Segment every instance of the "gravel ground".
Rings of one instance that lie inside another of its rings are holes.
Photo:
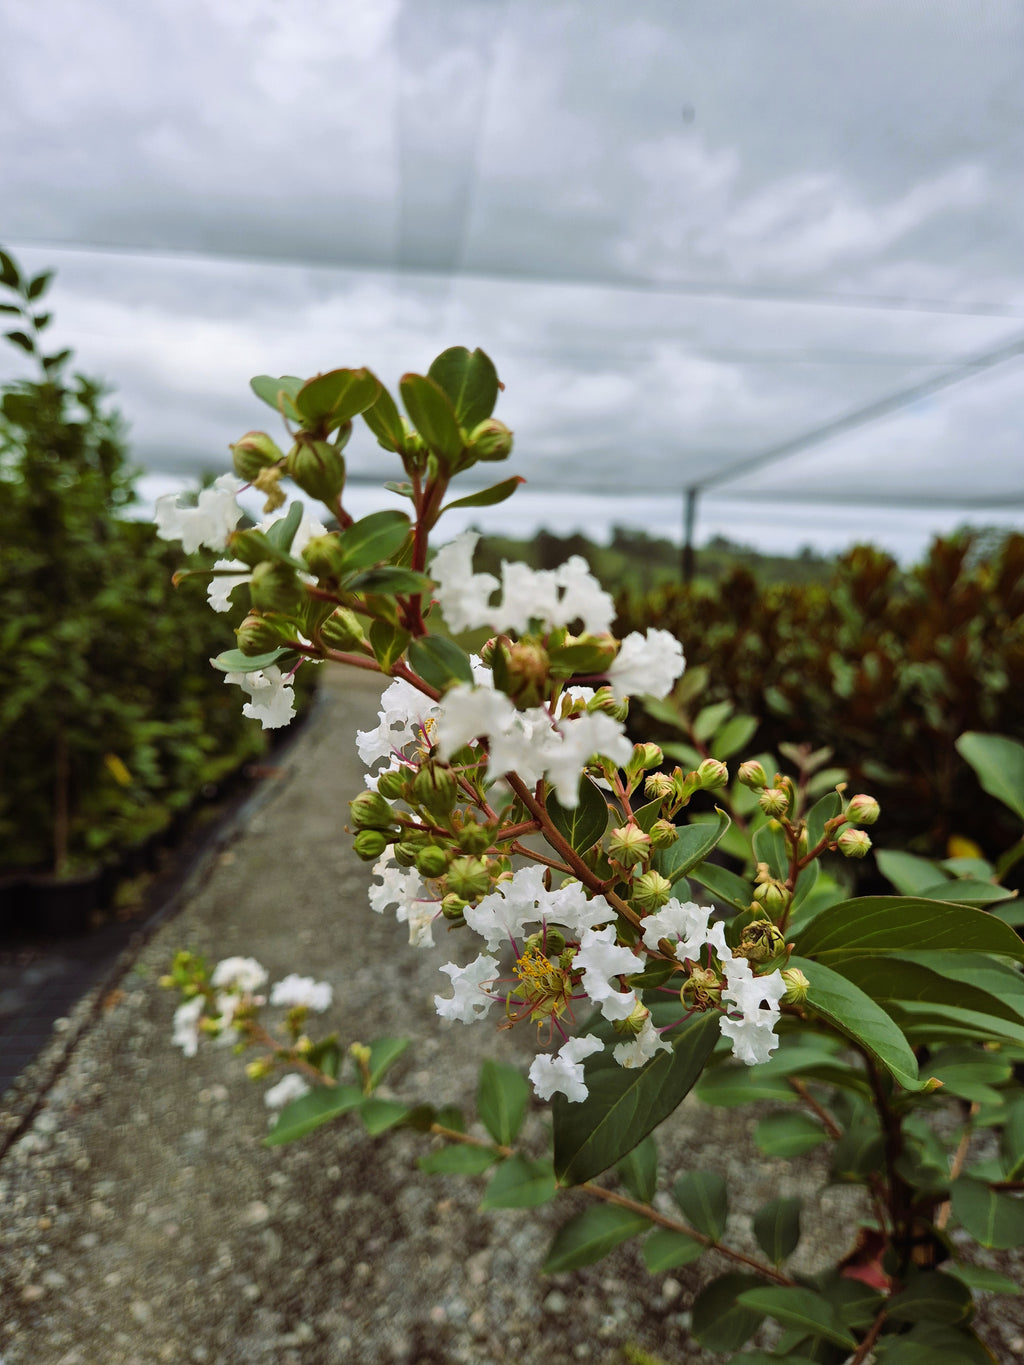
[[[637,1346],[670,1362],[715,1362],[689,1336],[689,1306],[699,1285],[726,1266],[715,1258],[664,1276],[649,1277],[634,1242],[592,1268],[548,1278],[538,1273],[549,1237],[584,1196],[568,1194],[538,1212],[479,1212],[480,1180],[423,1175],[414,1164],[429,1140],[405,1131],[371,1140],[356,1121],[341,1121],[288,1148],[263,1148],[267,1111],[231,1050],[208,1045],[191,1061],[169,1045],[174,999],[155,984],[177,948],[256,956],[275,978],[292,970],[327,978],[336,992],[328,1023],[347,1041],[400,1033],[419,1039],[390,1075],[394,1095],[472,1105],[477,1069],[484,1055],[509,1056],[530,1046],[525,1036],[438,1022],[432,1003],[445,948],[419,954],[407,947],[403,928],[367,909],[368,868],[353,857],[342,829],[348,799],[362,783],[351,734],[372,721],[379,689],[372,676],[328,679],[329,698],[290,755],[284,781],[220,857],[180,914],[140,950],[115,991],[82,1003],[54,1042],[54,1055],[76,1043],[48,1090],[38,1091],[54,1060],[45,1057],[6,1099],[9,1114],[35,1117],[0,1162],[0,1365],[237,1365],[315,1365],[348,1362],[550,1365],[625,1362]],[[825,1179],[824,1157],[790,1163],[765,1160],[752,1145],[750,1111],[710,1111],[688,1101],[659,1135],[668,1184],[685,1168],[719,1168],[734,1190],[731,1241],[754,1251],[750,1215],[773,1193],[812,1195]],[[828,1187],[809,1200],[805,1237],[793,1266],[807,1270],[835,1255],[837,1219],[847,1228],[859,1210],[857,1190]],[[1024,1356],[1024,1316],[1015,1302],[1000,1298],[985,1306],[985,1334],[1002,1362]],[[546,1109],[538,1104],[528,1119],[524,1141],[541,1149]]]

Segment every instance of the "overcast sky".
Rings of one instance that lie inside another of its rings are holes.
[[[99,0],[0,0],[0,239],[32,269],[56,265],[54,336],[115,388],[151,491],[224,464],[227,442],[273,417],[247,392],[249,377],[370,364],[388,384],[453,343],[486,348],[507,385],[498,412],[517,432],[513,469],[528,476],[528,491],[491,515],[492,525],[606,532],[618,520],[679,537],[683,488],[701,486],[699,537],[719,531],[766,546],[836,548],[867,535],[912,555],[933,531],[968,521],[1024,523],[1024,356],[1013,345],[1024,338],[1024,5],[1010,0],[490,0]],[[355,472],[396,474],[370,438],[352,442]],[[920,396],[863,422],[856,416],[912,390]],[[0,355],[0,376],[18,372],[14,351]]]

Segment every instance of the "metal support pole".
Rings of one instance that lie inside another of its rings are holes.
[[[699,490],[695,485],[684,489],[684,535],[682,551],[682,582],[687,585],[692,582],[696,566],[696,555],[694,540],[697,505]]]

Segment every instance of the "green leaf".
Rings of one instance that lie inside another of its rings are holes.
[[[294,405],[305,422],[315,424],[329,422],[329,429],[349,422],[376,401],[380,387],[375,375],[364,369],[338,369],[315,377],[304,384],[293,397]]]
[[[752,739],[758,728],[759,722],[757,718],[747,715],[738,715],[729,720],[716,734],[710,747],[711,756],[719,760],[728,759],[746,746]]]
[[[731,1358],[730,1365],[815,1365],[814,1361],[805,1356],[795,1356],[789,1353],[782,1355],[760,1351],[743,1352]]]
[[[875,850],[875,857],[878,868],[882,873],[903,896],[914,896],[928,887],[934,887],[938,878],[942,875],[934,862],[906,852],[889,850]]]
[[[367,1063],[368,1071],[368,1083],[371,1090],[377,1086],[390,1066],[405,1052],[409,1045],[409,1039],[398,1037],[384,1037],[370,1044],[370,1056]]]
[[[627,977],[627,983],[631,989],[637,990],[652,989],[662,985],[682,967],[678,962],[650,959],[647,966],[640,972]]]
[[[442,513],[458,508],[482,507],[496,505],[508,499],[525,480],[522,476],[513,476],[491,486],[448,503],[441,509]]]
[[[428,370],[428,375],[444,392],[452,403],[456,417],[460,425],[470,431],[491,416],[498,398],[499,382],[495,368],[489,357],[479,347],[470,353],[466,347],[448,348],[434,360]]]
[[[573,808],[562,807],[553,791],[548,794],[545,808],[555,827],[577,853],[584,853],[601,839],[607,827],[609,814],[608,806],[602,792],[590,778],[583,774],[580,780],[577,805]]]
[[[962,1175],[951,1184],[950,1193],[953,1214],[967,1231],[983,1246],[998,1249],[1006,1249],[1024,1244],[1024,1201],[993,1190],[987,1185]]]
[[[743,1065],[717,1065],[706,1070],[696,1086],[695,1095],[704,1103],[721,1107],[734,1107],[760,1100],[769,1099],[791,1102],[794,1093],[783,1077],[761,1075],[762,1068]]]
[[[952,1276],[966,1285],[972,1290],[1011,1295],[1017,1295],[1022,1292],[1020,1284],[997,1271],[987,1268],[948,1260],[942,1267],[942,1272]]]
[[[759,1313],[769,1315],[784,1326],[803,1330],[812,1335],[820,1337],[852,1350],[856,1348],[856,1340],[839,1318],[832,1304],[822,1296],[809,1289],[796,1287],[760,1286],[740,1293],[737,1298],[738,1304]]]
[[[725,812],[716,808],[715,819],[708,823],[693,823],[680,827],[677,839],[674,843],[658,851],[653,860],[653,868],[673,883],[687,875],[707,858],[710,853],[721,840],[732,823]]]
[[[498,1160],[498,1154],[492,1150],[474,1146],[455,1143],[417,1159],[417,1163],[420,1169],[429,1174],[451,1174],[480,1175]]]
[[[1012,1180],[1024,1179],[1024,1098],[1020,1098],[1007,1107],[1001,1140],[1001,1145],[1006,1171],[1006,1178]]]
[[[523,1121],[529,1097],[529,1085],[519,1070],[513,1066],[487,1059],[482,1063],[477,1093],[477,1106],[479,1117],[494,1140],[505,1147],[511,1145],[519,1131]]]
[[[667,741],[661,746],[666,757],[674,758],[684,766],[684,770],[696,770],[704,758],[693,746],[677,741]]]
[[[5,333],[6,338],[28,354],[33,354],[35,350],[35,346],[33,341],[26,333],[16,330]]]
[[[362,412],[363,419],[384,449],[394,452],[400,451],[404,445],[405,431],[400,413],[394,400],[386,388],[377,380],[379,386],[377,397],[373,404]]]
[[[762,1152],[769,1156],[790,1158],[811,1150],[827,1139],[827,1135],[819,1122],[810,1115],[797,1111],[767,1115],[759,1121],[755,1130],[755,1143]]]
[[[806,1006],[864,1048],[904,1087],[911,1090],[922,1090],[928,1082],[919,1080],[916,1059],[904,1035],[886,1012],[864,992],[837,972],[817,961],[793,956],[788,964],[803,971],[810,983]]]
[[[735,709],[733,701],[722,701],[702,708],[695,718],[692,729],[693,737],[697,743],[706,743],[725,722]]]
[[[408,632],[401,628],[382,621],[374,621],[370,627],[368,638],[376,660],[385,674],[390,674],[394,665],[401,657],[411,637]]]
[[[378,1135],[402,1122],[410,1113],[410,1107],[397,1101],[370,1096],[365,1099],[360,1108],[360,1114],[367,1132],[372,1136]]]
[[[495,1172],[489,1183],[480,1207],[482,1211],[498,1208],[533,1208],[550,1201],[557,1192],[555,1176],[550,1161],[532,1160],[517,1154],[502,1162]]]
[[[616,1172],[628,1191],[634,1198],[643,1203],[651,1203],[657,1186],[658,1155],[656,1142],[652,1134],[648,1135],[616,1165]]]
[[[780,880],[786,880],[789,872],[789,856],[784,832],[781,826],[774,822],[768,822],[753,833],[752,844],[755,860],[759,863],[767,863],[772,876]]]
[[[712,863],[703,862],[688,870],[687,875],[710,891],[717,901],[723,901],[733,908],[742,912],[749,910],[753,897],[753,889],[750,883],[729,870]]]
[[[649,1220],[631,1210],[608,1204],[596,1204],[585,1209],[560,1228],[553,1241],[542,1267],[542,1272],[552,1274],[580,1268],[598,1261],[623,1242],[649,1228]]]
[[[725,1180],[718,1172],[706,1170],[685,1173],[673,1186],[673,1195],[687,1220],[692,1227],[716,1243],[720,1241],[725,1229],[728,1210],[728,1193]]]
[[[424,376],[408,373],[401,378],[399,386],[403,401],[414,426],[427,447],[446,465],[457,460],[462,453],[463,442],[453,407],[447,396],[437,383]]]
[[[0,249],[0,284],[13,288],[19,288],[21,284],[21,277],[18,269],[12,258]]]
[[[1024,745],[1006,736],[969,731],[960,736],[956,743],[957,750],[973,768],[983,789],[1004,804],[1024,821]]]
[[[415,670],[427,683],[443,692],[451,685],[459,682],[473,684],[472,668],[468,655],[444,635],[428,635],[411,640],[408,651],[409,662]]]
[[[826,822],[838,816],[842,809],[842,800],[837,792],[831,791],[819,799],[807,814],[806,820],[808,849],[812,850],[819,844],[824,835]]]
[[[407,514],[393,509],[372,513],[358,520],[339,535],[339,543],[344,555],[343,565],[345,573],[354,573],[391,559],[405,543],[411,531],[411,523]]]
[[[887,1315],[891,1321],[953,1325],[969,1318],[974,1308],[970,1291],[965,1285],[936,1271],[919,1271],[911,1274],[906,1287],[889,1301]]]
[[[845,1131],[832,1150],[832,1179],[842,1182],[861,1182],[878,1169],[883,1157],[884,1139],[878,1126],[866,1123],[855,1123]]]
[[[282,1109],[268,1135],[262,1140],[265,1146],[271,1147],[291,1142],[302,1137],[335,1118],[360,1106],[364,1099],[362,1088],[352,1085],[340,1085],[331,1087],[316,1087]]]
[[[979,881],[972,879],[963,878],[941,882],[920,890],[916,894],[923,899],[931,899],[978,908],[998,902],[1016,898],[1017,893],[987,881]]]
[[[249,384],[255,394],[272,408],[290,419],[297,421],[301,420],[300,415],[294,404],[294,398],[304,383],[301,379],[291,376],[275,377],[264,375],[253,377]]]
[[[800,1226],[802,1203],[799,1197],[779,1197],[763,1205],[754,1216],[753,1227],[758,1243],[774,1264],[779,1265],[793,1253],[798,1245],[801,1233]]]
[[[289,652],[286,648],[280,647],[274,650],[256,655],[247,655],[238,649],[226,650],[211,661],[213,667],[224,672],[248,672],[262,670],[277,662]]]
[[[285,516],[274,521],[264,534],[272,547],[286,555],[290,553],[291,545],[302,519],[304,509],[300,501],[293,502]]]
[[[652,1274],[659,1274],[671,1269],[694,1262],[707,1250],[705,1244],[681,1232],[665,1228],[657,1228],[643,1243],[643,1256],[648,1271]]]
[[[841,973],[879,1001],[922,1001],[992,1014],[1002,1019],[1024,1023],[1024,978],[1018,970],[983,954],[922,950],[895,953],[885,959],[875,956],[847,959],[841,964]]]
[[[425,574],[406,568],[389,565],[381,565],[358,574],[344,585],[346,591],[394,596],[399,595],[421,595],[430,591],[433,585],[431,581]]]
[[[26,291],[26,298],[33,301],[44,293],[52,279],[54,274],[53,270],[49,270],[38,275],[31,280]]]
[[[15,304],[0,303],[0,313],[3,313],[21,316],[22,310],[21,305]]]
[[[741,1303],[742,1295],[761,1283],[758,1276],[730,1271],[707,1284],[693,1303],[691,1329],[695,1337],[710,1350],[723,1352],[737,1350],[755,1333],[765,1314]]]
[[[880,896],[851,899],[826,910],[796,936],[796,948],[801,956],[811,956],[834,965],[849,957],[914,950],[927,943],[929,950],[983,952],[1024,960],[1024,946],[1011,928],[993,916],[976,909],[917,898]]]
[[[672,1053],[660,1052],[641,1069],[620,1068],[610,1059],[602,1066],[590,1066],[587,1076],[589,1095],[585,1101],[571,1104],[558,1093],[552,1103],[556,1173],[563,1184],[580,1184],[614,1165],[673,1111],[691,1089],[720,1036],[717,1013],[691,1015],[675,1032]]]

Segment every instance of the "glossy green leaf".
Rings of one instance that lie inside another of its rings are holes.
[[[981,881],[965,878],[944,881],[919,890],[916,894],[923,899],[941,900],[951,903],[977,907],[987,906],[996,902],[1015,898],[1017,893],[987,881]]]
[[[755,717],[747,715],[733,716],[715,735],[710,746],[711,756],[719,760],[726,760],[747,746],[753,738],[758,728],[759,722]]]
[[[694,738],[697,743],[706,743],[728,719],[736,707],[732,701],[723,701],[706,706],[699,711],[694,721],[692,729]]]
[[[640,1202],[650,1203],[657,1188],[658,1162],[658,1153],[655,1137],[650,1133],[616,1165],[616,1172],[629,1193]]]
[[[1024,745],[1006,736],[970,731],[960,736],[956,743],[957,751],[973,768],[983,789],[1004,804],[1024,821]]]
[[[716,809],[714,822],[694,823],[680,827],[678,837],[673,844],[657,852],[653,860],[653,868],[673,883],[687,875],[706,859],[728,830],[731,822],[725,812]]]
[[[408,632],[401,628],[382,621],[374,621],[370,627],[368,638],[376,660],[384,673],[390,674],[392,667],[402,656],[411,638]]]
[[[913,897],[928,887],[934,887],[942,874],[933,861],[900,850],[875,850],[875,860],[880,871],[893,885],[900,894]]]
[[[725,1229],[728,1210],[728,1192],[725,1180],[717,1171],[700,1170],[686,1173],[673,1186],[673,1195],[689,1224],[697,1231],[710,1238],[714,1242],[720,1241]]]
[[[649,1220],[631,1210],[608,1204],[595,1204],[585,1209],[574,1217],[559,1230],[554,1239],[542,1267],[543,1273],[552,1274],[580,1268],[598,1261],[623,1242],[649,1228]]]
[[[302,520],[304,509],[303,504],[295,500],[289,508],[287,514],[273,522],[267,529],[265,533],[267,541],[276,549],[285,554],[289,554],[294,537]]]
[[[404,443],[405,431],[400,413],[392,396],[384,386],[377,381],[379,386],[376,398],[372,405],[363,410],[362,417],[382,447],[393,452],[400,451]]]
[[[680,1266],[689,1264],[699,1259],[706,1249],[705,1244],[683,1233],[667,1228],[658,1228],[645,1239],[643,1246],[643,1255],[646,1267],[651,1274],[658,1274]]]
[[[810,1335],[821,1337],[853,1351],[858,1343],[849,1330],[842,1323],[834,1307],[826,1298],[810,1289],[795,1287],[760,1286],[745,1291],[738,1296],[738,1303],[742,1306],[770,1316],[784,1326],[805,1331]]]
[[[369,1086],[371,1090],[377,1086],[390,1066],[406,1051],[409,1045],[409,1039],[398,1037],[386,1037],[377,1040],[370,1044],[370,1056],[367,1063]]]
[[[889,1301],[887,1315],[892,1322],[919,1322],[931,1325],[941,1324],[952,1325],[968,1319],[974,1310],[970,1291],[965,1284],[937,1271],[924,1270],[911,1273],[906,1287]]]
[[[837,792],[831,791],[822,796],[811,808],[806,817],[807,841],[809,850],[817,847],[823,837],[827,821],[835,818],[842,810],[842,800]]]
[[[304,1136],[341,1115],[361,1106],[365,1097],[360,1087],[349,1084],[330,1087],[316,1087],[282,1109],[268,1135],[263,1140],[264,1145],[271,1147],[286,1144]]]
[[[494,1140],[505,1147],[511,1145],[518,1133],[523,1121],[529,1097],[529,1084],[522,1074],[516,1067],[488,1059],[484,1061],[481,1067],[477,1093],[477,1108],[479,1117]]]
[[[257,655],[247,655],[238,649],[231,649],[223,652],[211,661],[214,668],[224,672],[248,672],[262,670],[281,660],[289,651],[285,648],[280,648]]]
[[[417,1163],[421,1170],[429,1174],[453,1174],[476,1175],[482,1174],[498,1160],[498,1154],[492,1150],[474,1146],[455,1143],[418,1158]]]
[[[973,1290],[1009,1295],[1019,1295],[1022,1291],[1022,1287],[1018,1282],[999,1272],[989,1268],[952,1261],[946,1261],[942,1267],[942,1272],[952,1276]]]
[[[799,1111],[767,1115],[758,1122],[754,1135],[755,1143],[762,1152],[769,1156],[790,1158],[811,1150],[826,1140],[828,1136],[818,1121],[810,1115]]]
[[[758,1210],[753,1219],[753,1229],[759,1245],[774,1264],[779,1265],[795,1251],[800,1239],[802,1200],[797,1197],[780,1197],[768,1202]]]
[[[877,955],[846,958],[837,964],[837,970],[885,1007],[891,1002],[917,1001],[993,1014],[1000,1018],[1024,1023],[1024,978],[1015,970],[982,954],[925,951],[919,952],[900,952],[884,957]]]
[[[859,1044],[903,1086],[911,1090],[921,1090],[927,1083],[918,1078],[917,1061],[905,1037],[887,1013],[863,991],[837,972],[819,962],[793,955],[789,965],[803,971],[811,984],[805,1005],[845,1035]]]
[[[411,521],[406,513],[394,509],[375,512],[356,521],[339,535],[339,543],[343,553],[343,573],[356,573],[391,559],[402,547],[411,532]]]
[[[993,1190],[987,1185],[963,1175],[952,1183],[950,1193],[953,1214],[966,1230],[983,1246],[998,1249],[1006,1249],[1024,1244],[1024,1201],[1011,1195]]]
[[[401,1123],[410,1112],[410,1107],[397,1101],[370,1096],[364,1100],[360,1108],[360,1114],[367,1132],[372,1136],[376,1136]]]
[[[844,957],[884,954],[916,949],[926,943],[930,951],[983,952],[1024,960],[1024,946],[1011,928],[996,918],[977,909],[918,898],[878,896],[850,899],[823,912],[795,938],[798,954],[835,965]]]
[[[277,378],[265,375],[253,377],[249,384],[255,394],[277,412],[283,412],[286,417],[299,422],[301,417],[294,404],[294,398],[303,384],[302,380],[293,376],[284,376]]]
[[[577,805],[572,808],[563,807],[552,790],[549,794],[546,803],[546,809],[556,829],[577,853],[585,853],[602,838],[608,825],[609,811],[605,796],[590,778],[583,774],[580,780]]]
[[[503,1161],[490,1180],[480,1206],[482,1211],[498,1208],[533,1208],[550,1201],[557,1192],[555,1176],[550,1161],[532,1160],[517,1154]]]
[[[434,360],[428,370],[428,375],[444,392],[450,400],[459,424],[471,432],[478,424],[492,415],[499,393],[499,381],[494,365],[485,352],[478,348],[471,353],[467,348],[459,346],[447,349]]]
[[[329,422],[329,429],[350,421],[375,402],[379,389],[378,381],[372,373],[364,369],[339,369],[317,376],[305,383],[293,397],[294,404],[304,421],[311,423]]]
[[[757,862],[767,864],[772,876],[780,880],[786,880],[789,873],[789,853],[784,832],[781,826],[774,822],[769,822],[756,829],[752,839],[753,854]]]
[[[652,1061],[637,1069],[620,1068],[610,1057],[604,1064],[587,1068],[588,1099],[571,1105],[560,1093],[552,1101],[554,1136],[555,1170],[562,1184],[578,1184],[613,1166],[675,1109],[695,1083],[720,1034],[716,1013],[694,1014],[669,1036],[674,1041],[671,1053],[659,1052]]]
[[[489,487],[465,496],[446,504],[441,510],[445,512],[458,508],[470,508],[496,505],[508,499],[525,480],[522,476],[513,476]]]
[[[473,681],[472,668],[468,655],[449,639],[439,635],[428,635],[411,640],[408,649],[409,661],[413,668],[427,683],[443,692],[451,685],[461,682],[471,685]]]
[[[413,425],[428,448],[445,464],[456,461],[464,448],[454,409],[448,397],[437,383],[427,377],[409,373],[403,376],[399,385],[402,398]]]
[[[433,586],[432,582],[426,575],[411,569],[389,565],[381,565],[358,574],[344,585],[346,591],[372,594],[401,595],[421,595],[430,592]]]
[[[687,875],[710,891],[717,902],[723,902],[733,908],[742,912],[747,911],[752,903],[753,891],[751,884],[726,868],[705,861],[689,869]]]
[[[716,1278],[706,1285],[693,1303],[691,1328],[694,1336],[710,1350],[724,1352],[733,1351],[744,1345],[760,1326],[765,1314],[741,1303],[742,1294],[762,1284],[758,1276],[737,1272],[730,1272]]]
[[[717,1065],[706,1070],[696,1086],[695,1093],[703,1103],[720,1107],[734,1107],[760,1100],[769,1099],[788,1101],[793,1100],[793,1091],[782,1076],[761,1076],[762,1067],[748,1067],[744,1065]]]

